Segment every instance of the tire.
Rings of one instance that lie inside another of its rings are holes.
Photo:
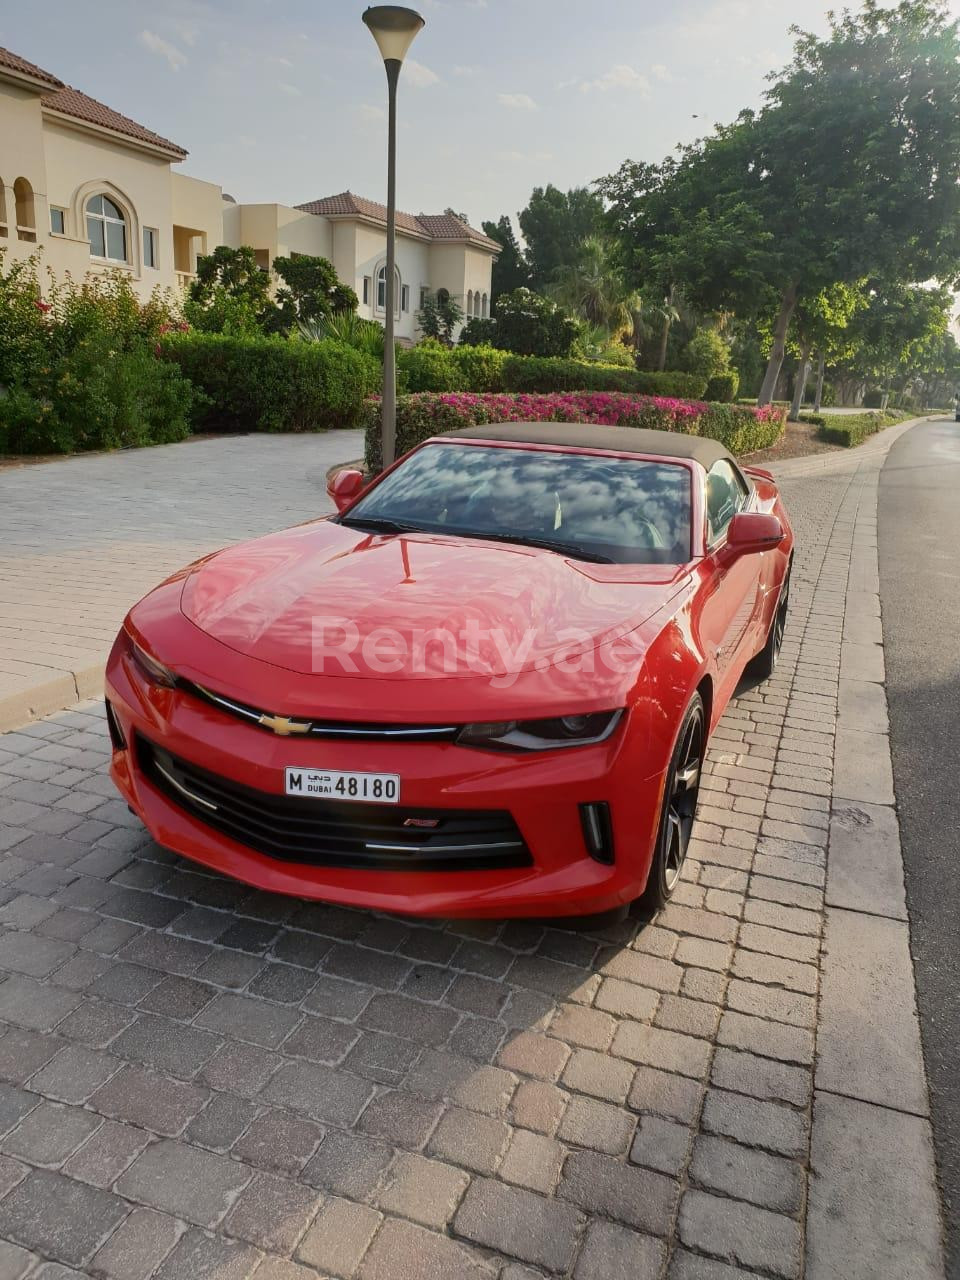
[[[640,914],[651,915],[665,905],[673,894],[680,879],[696,812],[703,761],[706,749],[707,726],[704,704],[699,693],[695,693],[685,711],[665,779],[664,792],[654,854],[646,888],[637,904]]]
[[[746,674],[760,681],[768,680],[776,670],[785,630],[789,605],[790,569],[788,568],[781,590],[777,605],[764,646],[747,666]]]

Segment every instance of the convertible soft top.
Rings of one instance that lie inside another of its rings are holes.
[[[735,460],[728,450],[717,441],[684,433],[641,428],[599,425],[586,423],[538,422],[508,422],[467,428],[442,433],[438,439],[476,439],[600,449],[672,458],[695,459],[707,470],[719,459],[728,459],[736,465]]]

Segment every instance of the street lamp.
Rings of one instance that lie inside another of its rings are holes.
[[[400,6],[384,5],[367,8],[361,17],[376,41],[385,65],[388,87],[388,157],[386,283],[385,299],[384,374],[382,404],[382,465],[387,468],[394,461],[396,436],[396,381],[394,331],[395,299],[396,137],[396,99],[398,79],[403,60],[414,38],[425,24],[423,18],[413,10]]]

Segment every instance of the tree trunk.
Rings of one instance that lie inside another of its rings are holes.
[[[806,343],[802,348],[800,360],[795,379],[794,393],[789,416],[791,421],[797,421],[802,408],[810,367],[810,344]]]
[[[670,310],[665,311],[657,369],[661,372],[665,370],[668,342],[671,325],[671,315],[674,296],[674,287],[672,284],[666,302],[667,306]]]
[[[821,410],[822,398],[825,370],[825,357],[823,351],[820,351],[818,359],[817,376],[815,396],[813,411],[815,414],[819,414]]]
[[[797,300],[797,287],[791,283],[784,291],[774,333],[774,340],[763,381],[758,398],[758,405],[763,406],[771,403],[784,358],[788,329]]]

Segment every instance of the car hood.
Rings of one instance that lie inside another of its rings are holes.
[[[385,679],[494,677],[541,668],[631,632],[659,609],[681,586],[687,571],[673,566],[598,565],[571,560],[549,550],[436,534],[372,535],[325,519],[230,548],[204,560],[185,579],[180,608],[187,618],[211,637],[243,654],[295,672]]]

